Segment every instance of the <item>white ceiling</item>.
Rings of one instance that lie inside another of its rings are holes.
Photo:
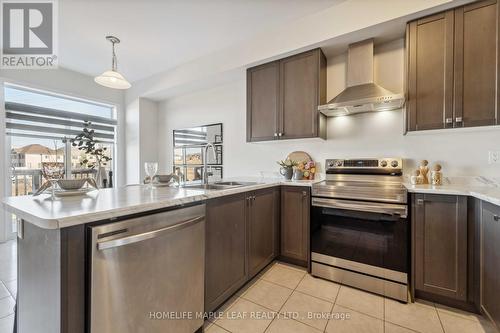
[[[123,42],[117,46],[119,71],[130,81],[136,81],[167,70],[251,37],[266,30],[322,10],[339,3],[344,0],[108,0],[59,0],[59,66],[94,76],[109,68],[111,60],[111,46],[104,37],[110,34],[119,37]]]

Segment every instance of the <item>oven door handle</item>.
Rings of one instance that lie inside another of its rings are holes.
[[[334,199],[318,198],[312,198],[312,206],[319,207],[339,209],[355,211],[378,213],[384,214],[392,216],[398,216],[402,218],[407,218],[407,207],[403,205],[398,205],[379,203],[361,202],[357,201],[343,200]]]

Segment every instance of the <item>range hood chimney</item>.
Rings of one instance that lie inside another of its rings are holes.
[[[373,76],[373,50],[374,48],[373,39],[370,39],[349,45],[348,52],[347,77],[347,88],[325,105],[318,106],[318,110],[327,116],[337,116],[376,111],[383,111],[399,109],[404,105],[404,94],[396,94],[374,83]]]

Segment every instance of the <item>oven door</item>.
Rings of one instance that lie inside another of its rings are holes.
[[[311,244],[312,260],[336,267],[403,283],[407,283],[407,275],[409,268],[409,227],[407,219],[407,205],[402,205],[314,197],[312,201],[311,218]]]

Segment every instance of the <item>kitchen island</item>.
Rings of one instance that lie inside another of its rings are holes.
[[[91,244],[101,235],[93,235],[92,230],[105,226],[133,222],[146,224],[145,219],[160,214],[174,215],[181,211],[195,209],[197,213],[182,218],[192,220],[205,213],[205,202],[213,199],[276,187],[285,184],[300,186],[309,186],[315,181],[284,182],[274,179],[252,179],[255,183],[251,185],[214,190],[203,190],[194,188],[156,187],[151,188],[143,185],[135,185],[112,189],[103,189],[91,192],[79,197],[62,197],[52,200],[50,195],[12,197],[4,199],[4,207],[18,217],[18,332],[56,333],[61,332],[86,332],[91,325],[89,320],[92,310],[90,306],[93,293],[91,268],[94,248]],[[193,278],[203,281],[204,236],[187,241],[179,256],[195,251],[189,259],[183,262],[201,260],[200,264],[190,265],[189,270],[185,270],[182,279],[170,282],[171,286]],[[99,239],[102,247],[107,243],[117,242],[113,232],[104,233],[106,238]],[[135,281],[156,287],[156,281],[146,275]],[[106,280],[122,283],[125,278],[114,276],[108,270]],[[173,265],[181,274],[183,261],[176,262],[173,257],[167,265]],[[133,262],[137,262],[134,251],[117,257],[124,262],[125,255]],[[108,257],[115,253],[116,248],[104,256],[108,260],[106,265],[113,267],[115,260],[111,265]],[[199,292],[193,297],[198,297],[203,312],[203,292]],[[132,227],[127,225],[116,232],[128,229],[132,232]],[[106,286],[106,291],[113,289],[114,282]],[[134,270],[127,269],[123,271],[129,276]],[[156,229],[167,229],[167,227],[156,224]],[[148,249],[149,257],[154,257],[154,251]],[[136,233],[148,234],[143,230],[136,230]],[[104,309],[113,308],[112,304],[107,304]],[[150,311],[163,310],[151,307]],[[124,233],[121,237],[132,238]],[[164,262],[155,265],[161,268]],[[142,270],[148,267],[137,266]]]

